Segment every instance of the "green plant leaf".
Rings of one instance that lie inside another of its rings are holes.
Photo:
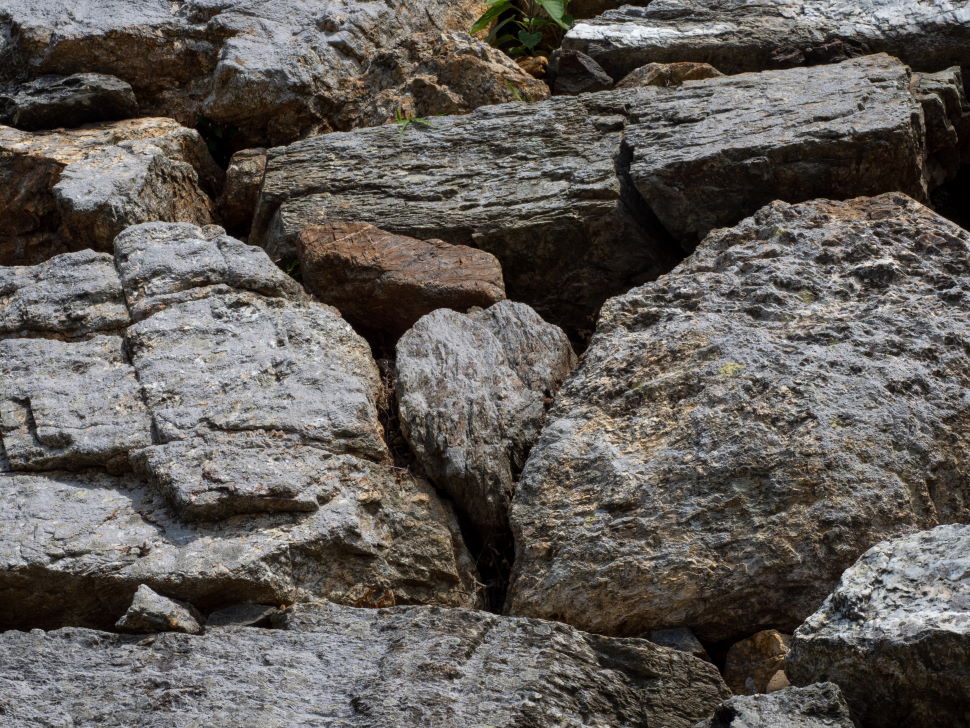
[[[499,38],[499,34],[507,25],[515,23],[515,19],[511,17],[508,17],[497,23],[492,29],[487,38],[487,42],[493,45],[499,45],[503,42]]]
[[[542,40],[542,33],[538,32],[534,33],[530,33],[524,30],[520,30],[517,36],[518,39],[527,50],[531,52]]]
[[[566,11],[566,4],[565,0],[536,0],[539,4],[556,24],[565,29],[570,28],[566,24],[564,18]]]
[[[512,0],[495,0],[482,15],[473,25],[470,30],[470,33],[476,33],[486,29],[492,22],[508,10],[512,9]]]

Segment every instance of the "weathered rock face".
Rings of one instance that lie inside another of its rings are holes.
[[[961,164],[970,163],[970,110],[964,89],[963,75],[960,68],[954,67],[937,73],[922,73],[914,74],[912,83],[914,96],[920,103],[924,113],[928,162],[927,169],[928,182],[932,188],[958,176]]]
[[[685,81],[719,77],[724,75],[708,63],[690,62],[680,62],[678,63],[650,63],[633,70],[616,83],[615,89],[632,88],[647,86],[658,86],[665,87],[682,85]]]
[[[211,629],[203,636],[167,634],[145,639],[77,629],[0,635],[0,674],[6,675],[4,716],[18,724],[31,724],[41,716],[47,721],[90,721],[107,728],[137,723],[185,728],[201,723],[218,728],[293,725],[321,728],[334,725],[409,728],[418,725],[508,728],[589,727],[648,725],[689,728],[729,694],[712,665],[641,640],[619,640],[584,634],[563,625],[500,617],[475,611],[414,608],[363,610],[328,605],[291,612],[283,630]]]
[[[379,377],[367,345],[331,308],[313,302],[260,251],[225,236],[220,228],[158,223],[132,226],[115,240],[116,258],[88,251],[60,256],[35,268],[0,269],[0,492],[0,626],[110,625],[124,612],[139,584],[206,609],[247,601],[277,604],[318,596],[349,604],[437,603],[462,606],[477,605],[472,569],[455,521],[428,484],[391,467],[378,422]]]
[[[494,254],[502,264],[508,296],[532,305],[545,318],[572,331],[584,330],[605,298],[665,272],[711,228],[732,224],[776,198],[795,202],[820,196],[848,197],[901,190],[923,199],[929,177],[922,105],[912,95],[908,68],[881,54],[830,66],[707,79],[669,88],[650,87],[555,98],[536,104],[511,104],[481,109],[467,116],[432,118],[429,126],[387,127],[324,135],[270,151],[252,239],[277,259],[293,256],[297,234],[307,226],[337,222],[367,222],[393,233],[474,246]]]
[[[970,584],[970,526],[948,525],[875,545],[843,574],[841,581],[821,607],[795,633],[787,671],[797,685],[819,678],[839,683],[859,724],[868,727],[966,725],[970,709]]]
[[[546,403],[575,365],[575,356],[564,332],[542,320],[532,309],[521,303],[501,302],[485,310],[466,315],[442,308],[422,318],[397,344],[397,373],[396,384],[402,429],[421,465],[438,487],[444,489],[482,532],[505,531],[508,527],[508,507],[517,475],[543,423]]]
[[[698,724],[695,728],[855,728],[847,705],[838,687],[831,683],[820,683],[801,688],[788,688],[768,695],[738,696],[731,698],[718,707],[710,719]]]
[[[26,0],[9,0],[0,11],[0,81],[23,81],[41,75],[96,71],[119,77],[133,86],[143,113],[172,117],[187,125],[196,125],[199,115],[235,134],[233,142],[241,147],[285,143],[314,132],[348,128],[359,123],[381,123],[393,117],[395,103],[413,102],[419,114],[446,113],[512,98],[507,82],[528,97],[542,90],[511,61],[467,36],[443,35],[442,31],[468,29],[482,6],[479,0],[407,0],[403,2],[347,0],[308,3],[297,0],[249,0],[239,3],[187,0],[174,6],[166,0],[111,0],[78,6],[73,0],[50,0],[40,5]]]
[[[240,151],[233,154],[226,172],[225,182],[217,204],[220,221],[227,231],[234,235],[244,237],[248,236],[266,167],[266,150],[261,148]]]
[[[174,632],[197,634],[202,632],[204,619],[191,605],[161,596],[145,585],[140,585],[136,591],[131,605],[115,626],[121,631],[139,633]]]
[[[962,0],[819,0],[809,3],[796,0],[655,0],[644,7],[625,6],[592,20],[578,22],[566,35],[563,46],[590,54],[616,79],[649,62],[704,61],[727,73],[762,70],[768,68],[826,63],[865,53],[888,52],[919,70],[937,71],[953,65],[970,65],[970,10]]]
[[[128,118],[137,115],[138,105],[130,85],[114,77],[101,74],[79,73],[67,77],[53,76],[44,76],[0,95],[0,123],[31,131],[59,127],[75,127],[94,122]]]
[[[674,273],[608,302],[582,365],[563,386],[518,484],[512,509],[517,555],[507,608],[510,613],[560,619],[589,630],[630,635],[665,626],[691,626],[702,639],[727,639],[769,626],[792,630],[823,601],[845,567],[878,540],[942,522],[967,519],[970,374],[967,357],[970,234],[904,196],[893,194],[844,202],[774,203],[732,229],[714,231]]]
[[[0,265],[37,263],[60,253],[87,248],[110,252],[113,238],[129,225],[155,220],[209,224],[212,220],[213,206],[204,189],[213,190],[220,173],[199,134],[168,119],[150,118],[111,123],[72,130],[32,133],[0,126],[0,207],[5,223],[0,231]]]
[[[486,252],[465,246],[457,246],[438,240],[424,241],[385,232],[366,223],[337,223],[306,228],[298,236],[297,245],[303,283],[318,299],[339,309],[342,315],[359,330],[378,331],[399,337],[423,316],[439,308],[447,308],[464,311],[472,307],[486,307],[506,298],[501,267],[495,257]]]

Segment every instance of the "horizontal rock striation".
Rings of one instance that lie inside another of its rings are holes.
[[[581,367],[565,382],[520,479],[511,509],[517,555],[507,606],[509,613],[560,619],[585,629],[614,634],[638,634],[652,628],[688,626],[708,641],[740,637],[769,626],[788,632],[816,609],[846,567],[875,542],[906,532],[970,518],[966,452],[970,429],[970,369],[967,365],[970,234],[901,194],[841,202],[773,203],[733,228],[715,231],[672,274],[607,302]]]

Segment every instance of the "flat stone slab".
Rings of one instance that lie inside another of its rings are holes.
[[[465,728],[514,728],[560,726],[595,728],[642,725],[690,728],[729,694],[713,665],[642,640],[618,640],[581,633],[567,626],[465,610],[416,607],[372,610],[320,605],[290,612],[280,629],[214,628],[199,636],[166,633],[145,639],[80,629],[0,634],[0,679],[6,700],[4,716],[18,725],[35,725],[37,720],[94,723],[109,728],[141,724],[188,728],[202,723],[213,728],[252,728],[271,726],[413,728],[417,726],[461,726]]]
[[[960,0],[817,0],[807,3],[800,0],[654,0],[643,7],[625,6],[590,20],[579,21],[565,36],[563,47],[578,50],[592,56],[617,80],[637,67],[654,62],[694,61],[711,63],[722,72],[735,73],[798,65],[812,65],[868,53],[887,52],[918,70],[938,71],[952,65],[970,65],[970,7]]]
[[[875,542],[942,522],[970,520],[964,448],[970,375],[964,360],[970,323],[970,234],[901,194],[839,202],[773,203],[734,227],[715,231],[672,274],[607,302],[582,364],[561,388],[517,485],[511,512],[517,552],[506,609],[509,613],[561,620],[599,633],[636,634],[663,627],[690,626],[702,640],[738,639],[770,626],[788,633],[817,608],[847,566]]]

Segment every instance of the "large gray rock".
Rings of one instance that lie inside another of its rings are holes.
[[[263,251],[226,237],[220,228],[152,222],[130,228],[116,238],[116,258],[90,252],[64,255],[33,268],[0,269],[0,311],[9,312],[0,340],[0,626],[91,624],[109,626],[121,615],[139,583],[206,608],[247,601],[279,604],[320,596],[350,604],[438,603],[463,606],[478,604],[473,570],[454,518],[428,484],[392,467],[378,422],[379,376],[367,344],[329,307],[311,302],[301,288],[273,265]]]
[[[844,573],[840,582],[824,603],[795,633],[787,669],[794,683],[801,684],[815,680],[830,680],[840,685],[859,724],[868,728],[954,726],[970,725],[970,526],[948,525],[875,545]]]
[[[504,301],[466,315],[444,308],[422,317],[413,328],[401,337],[396,348],[396,389],[402,428],[421,466],[439,488],[443,489],[484,534],[508,529],[508,508],[518,473],[543,423],[547,403],[574,366],[576,358],[563,331],[543,320],[526,304]]]
[[[79,129],[32,133],[0,126],[0,210],[4,212],[0,238],[0,265],[37,263],[60,253],[88,248],[110,252],[114,237],[129,225],[156,220],[209,224],[212,220],[213,204],[205,191],[214,189],[220,174],[199,134],[169,119],[149,118],[102,124]]]
[[[67,77],[53,76],[42,76],[31,82],[16,87],[5,93],[0,93],[0,123],[31,131],[61,127],[76,127],[88,123],[121,119],[138,115],[138,105],[130,85],[119,79],[101,74],[79,73]]]
[[[511,104],[480,109],[471,115],[430,119],[430,126],[374,128],[320,136],[270,151],[251,241],[264,246],[275,259],[294,257],[296,236],[309,225],[365,221],[389,232],[474,246],[492,253],[501,261],[509,297],[532,305],[544,318],[575,331],[587,328],[603,300],[666,271],[711,228],[734,223],[776,198],[796,202],[822,196],[847,197],[901,190],[923,200],[929,176],[923,113],[911,90],[909,69],[886,55],[877,55],[830,66],[707,79],[667,88],[650,87],[555,98],[533,105]]]
[[[641,640],[617,640],[582,633],[566,626],[463,610],[416,608],[365,610],[323,605],[291,612],[281,631],[218,627],[201,636],[166,634],[147,639],[76,629],[0,634],[0,683],[4,693],[3,716],[19,728],[56,724],[96,724],[105,728],[139,726],[247,728],[270,726],[412,728],[416,726],[460,726],[464,728],[606,728],[647,725],[668,728],[689,728],[729,695],[713,665]]]
[[[517,487],[511,513],[517,554],[507,608],[510,613],[559,619],[601,633],[637,634],[659,627],[689,626],[705,641],[740,637],[769,626],[788,632],[812,612],[859,554],[882,539],[948,521],[970,519],[966,448],[970,377],[965,355],[970,329],[970,234],[899,193],[844,202],[774,203],[733,228],[715,231],[670,275],[607,302],[582,366],[564,383]]]
[[[172,117],[187,125],[195,125],[200,115],[232,137],[232,144],[253,146],[285,143],[307,134],[389,121],[398,107],[426,115],[468,110],[478,104],[511,101],[516,92],[531,98],[542,97],[545,87],[525,74],[505,55],[466,35],[443,32],[468,29],[482,6],[478,0],[407,0],[403,2],[342,0],[308,3],[301,0],[246,0],[239,2],[188,0],[174,5],[166,0],[107,0],[79,4],[72,0],[7,0],[0,9],[0,82],[27,80],[42,75],[96,71],[118,77],[133,86],[143,113]]]
[[[583,51],[598,61],[615,79],[648,62],[706,61],[727,74],[782,66],[824,63],[866,53],[887,52],[920,70],[937,71],[953,65],[970,65],[970,8],[961,0],[817,0],[807,3],[802,0],[654,0],[643,7],[626,6],[603,14],[594,20],[580,21],[565,36],[563,47]]]
[[[767,695],[737,696],[726,701],[716,709],[713,716],[708,720],[698,724],[695,728],[855,728],[848,707],[838,687],[831,683],[820,683],[801,688],[788,688]]]

